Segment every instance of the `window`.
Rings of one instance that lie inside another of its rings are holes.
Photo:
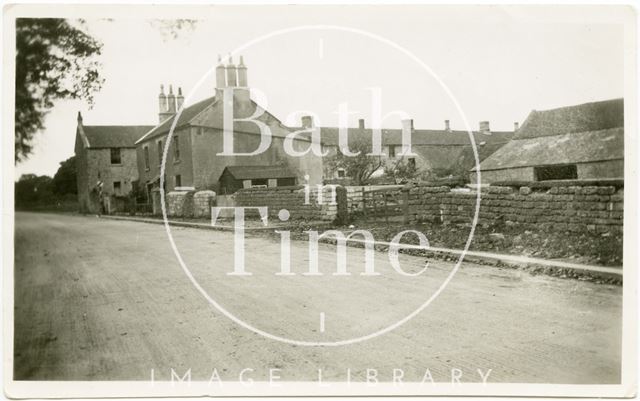
[[[119,148],[111,148],[110,150],[110,154],[111,164],[121,164],[121,149]]]
[[[121,195],[121,183],[120,181],[117,181],[113,182],[113,189],[114,195],[119,196]]]
[[[160,165],[162,164],[163,150],[162,142],[161,140],[157,142],[158,152],[158,164]]]
[[[554,166],[548,166],[534,167],[534,175],[536,181],[555,180],[573,179],[577,179],[577,165],[556,165]]]
[[[173,187],[181,187],[182,185],[181,179],[181,175],[175,175],[174,180],[175,178],[175,186]]]
[[[174,135],[174,161],[179,161],[180,159],[179,136],[178,138],[177,134],[175,137]]]
[[[395,146],[388,146],[388,156],[391,157],[395,157]]]
[[[340,168],[337,170],[338,178],[344,178],[345,176],[345,170],[342,168]]]
[[[145,169],[148,171],[150,168],[149,150],[148,146],[146,146],[143,148],[144,156]]]

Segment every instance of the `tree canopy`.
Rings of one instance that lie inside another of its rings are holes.
[[[103,81],[99,73],[100,64],[98,58],[101,52],[102,44],[81,29],[83,22],[49,18],[18,18],[16,22],[16,45],[15,162],[26,158],[32,152],[32,140],[37,131],[43,129],[44,116],[53,106],[53,102],[58,99],[85,99],[92,105],[93,94],[101,88]]]
[[[77,185],[75,157],[74,155],[68,159],[60,163],[60,167],[54,176],[52,181],[54,194],[55,193],[59,195],[70,194],[77,194]]]
[[[384,166],[384,161],[382,157],[369,155],[372,148],[372,143],[370,137],[357,137],[349,140],[349,150],[353,153],[360,153],[356,156],[345,156],[338,150],[336,154],[325,159],[326,162],[332,170],[343,169],[348,177],[352,178],[356,185],[364,185],[368,183],[374,173],[379,170]]]

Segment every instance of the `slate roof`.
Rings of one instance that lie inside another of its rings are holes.
[[[280,166],[227,166],[222,174],[226,172],[230,174],[236,179],[240,180],[251,179],[264,179],[287,178],[296,177],[296,174],[286,167]]]
[[[542,111],[532,111],[511,141],[483,161],[480,166],[481,170],[490,170],[534,166],[624,159],[624,99],[613,99]]]
[[[87,140],[89,148],[134,148],[137,140],[154,127],[152,126],[98,126],[82,125],[82,129]]]
[[[494,170],[512,168],[559,164],[567,164],[624,159],[624,129],[620,127],[596,131],[573,133],[559,135],[520,139],[514,139],[499,149],[480,164],[481,170]]]
[[[542,111],[533,110],[529,115],[516,134],[515,139],[533,138],[543,136],[549,136],[570,133],[589,132],[624,126],[624,102],[622,98],[564,107]]]
[[[192,124],[220,129],[224,127],[224,117],[221,99],[214,96],[200,101],[183,109],[176,124],[176,129]],[[243,99],[240,95],[234,95],[234,114],[235,118],[247,118],[253,115],[260,106],[248,97]],[[153,128],[135,143],[139,143],[168,133],[176,116],[172,116]],[[289,129],[283,126],[279,120],[267,111],[266,110],[256,118],[273,128],[275,123],[281,130],[271,130],[273,136],[283,136],[289,133]],[[234,121],[234,131],[239,132],[255,134],[262,134],[259,128],[254,122]],[[213,108],[212,112],[205,115],[201,113],[210,107]],[[285,131],[284,135],[281,131]],[[197,124],[193,123],[199,121]]]
[[[412,136],[412,145],[443,146],[470,146],[470,139],[467,131],[453,130],[449,131],[443,130],[414,129]],[[489,133],[484,133],[473,131],[472,133],[477,145],[483,142],[490,143],[506,143],[513,137],[514,133],[510,131],[493,131]],[[382,139],[382,145],[402,145],[402,129],[382,129],[381,135]],[[321,139],[323,144],[332,146],[339,144],[339,129],[336,127],[321,127]],[[371,138],[373,130],[369,128],[348,128],[348,134],[350,140],[361,137]]]

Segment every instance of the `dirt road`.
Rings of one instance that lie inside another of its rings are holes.
[[[270,369],[280,369],[281,380],[316,380],[321,368],[324,380],[345,380],[349,368],[352,380],[362,380],[368,369],[375,369],[380,380],[391,380],[394,368],[402,370],[405,381],[422,381],[427,370],[435,381],[451,381],[452,369],[460,369],[462,382],[479,382],[490,369],[489,382],[617,383],[620,379],[621,315],[621,287],[566,280],[466,263],[428,308],[397,329],[362,343],[335,347],[306,347],[273,341],[241,327],[212,307],[187,277],[177,261],[163,226],[78,216],[18,213],[16,217],[15,251],[15,380],[149,380],[152,368],[156,380],[170,380],[171,368],[180,375],[191,368],[192,379],[209,380],[214,368],[224,380],[237,380],[242,369],[254,369],[246,374],[255,380],[267,378]],[[375,252],[377,276],[362,276],[364,251],[353,248],[348,249],[349,276],[336,276],[335,247],[320,244],[319,257],[322,276],[301,275],[308,267],[308,243],[291,243],[292,276],[276,275],[280,268],[280,243],[274,239],[249,236],[246,241],[246,267],[251,276],[228,276],[233,267],[233,236],[228,232],[173,228],[175,243],[194,278],[214,300],[245,322],[274,335],[305,341],[336,341],[371,334],[405,317],[430,297],[453,268],[453,264],[434,260],[419,277],[406,277],[391,268],[386,253]],[[401,254],[402,269],[413,273],[424,267],[424,259]]]

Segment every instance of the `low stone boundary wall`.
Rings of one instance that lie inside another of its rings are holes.
[[[481,200],[478,220],[478,224],[516,224],[551,230],[560,230],[576,232],[585,231],[606,232],[621,231],[623,226],[623,188],[611,186],[554,186],[550,188],[532,188],[528,186],[512,187],[491,186],[480,189]],[[408,207],[406,211],[409,219],[431,221],[445,224],[454,223],[471,223],[475,212],[477,192],[453,190],[448,187],[418,186],[404,189],[408,192]]]
[[[305,203],[305,191],[304,186],[299,186],[264,188],[251,188],[239,190],[235,194],[235,200],[236,206],[253,207],[268,206],[270,215],[277,218],[279,210],[284,209],[289,211],[291,220],[326,221],[346,221],[347,213],[347,199],[346,190],[341,186],[335,186],[335,203],[332,202],[333,194],[332,188],[328,185],[323,187],[321,204],[318,198],[318,191],[316,187],[310,187],[308,204]],[[246,211],[248,216],[257,215],[257,212]]]
[[[211,217],[211,207],[216,205],[216,192],[209,190],[203,190],[195,193],[193,197],[193,217],[199,218],[200,217]]]
[[[204,190],[206,191],[173,191],[166,194],[165,201],[167,216],[172,217],[184,217],[188,218],[193,217],[211,217],[211,206],[215,205],[216,194],[212,191]]]

